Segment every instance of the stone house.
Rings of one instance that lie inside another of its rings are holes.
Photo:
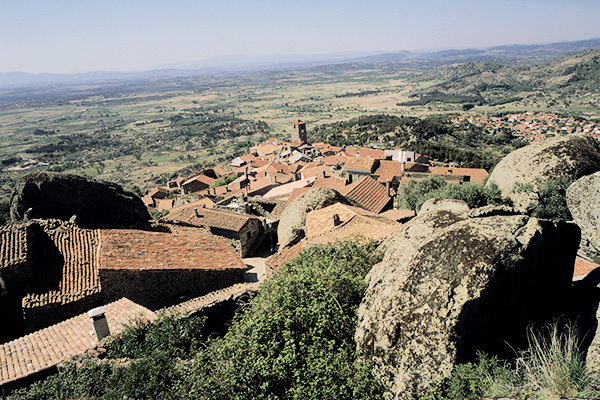
[[[10,322],[0,327],[0,339],[7,340],[49,326],[106,303],[125,297],[152,309],[170,305],[187,298],[198,296],[243,281],[245,265],[226,240],[201,229],[173,227],[172,233],[131,230],[82,229],[71,223],[55,220],[36,220],[1,229],[0,276],[3,282],[0,298],[0,314]]]
[[[171,210],[169,214],[161,219],[161,221],[171,224],[193,227],[198,227],[205,228],[213,234],[227,239],[238,254],[242,257],[252,254],[261,241],[266,229],[261,218],[249,214],[204,208],[193,206],[181,206]]]

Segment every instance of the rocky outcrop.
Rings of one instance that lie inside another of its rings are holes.
[[[581,251],[589,256],[596,257],[600,257],[600,171],[591,175],[585,176],[579,179],[568,188],[566,198],[568,207],[575,221],[582,231]]]
[[[348,204],[347,200],[335,190],[328,188],[314,188],[300,195],[289,204],[281,214],[277,231],[280,249],[300,239],[304,236],[302,229],[305,225],[307,212],[320,209],[339,202]]]
[[[82,227],[89,228],[128,228],[145,226],[150,218],[147,209],[141,199],[133,193],[126,191],[119,185],[112,183],[91,180],[77,175],[46,172],[36,172],[25,176],[18,181],[13,191],[10,206],[11,218],[16,221],[27,219],[39,218],[43,219],[54,218],[65,220],[69,220],[75,215],[77,224]]]
[[[497,164],[489,178],[487,185],[495,182],[501,190],[503,195],[508,197],[514,202],[515,208],[524,213],[535,206],[538,200],[536,190],[541,183],[565,177],[572,177],[576,179],[600,170],[600,152],[594,140],[588,135],[568,135],[566,136],[547,140],[532,144],[512,152],[505,157]],[[528,190],[514,191],[517,182],[529,186]]]
[[[543,221],[522,215],[502,215],[512,210],[490,208],[480,217],[469,217],[469,213],[440,209],[419,215],[408,223],[387,242],[388,250],[382,262],[375,266],[368,275],[369,287],[358,311],[359,318],[355,338],[359,355],[364,359],[373,361],[375,374],[392,398],[401,399],[419,398],[430,387],[435,388],[444,377],[449,377],[455,364],[474,360],[477,350],[499,355],[515,355],[513,351],[526,343],[526,326],[532,322],[550,317],[571,285],[574,260],[579,239],[579,229],[572,223]]]
[[[437,209],[443,209],[455,211],[462,212],[468,211],[470,209],[469,205],[465,201],[457,199],[449,199],[431,198],[424,202],[420,209],[419,214],[425,213]]]

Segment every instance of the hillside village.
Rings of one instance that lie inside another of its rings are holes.
[[[257,288],[256,279],[249,279],[246,258],[259,255],[265,259],[267,276],[276,275],[284,264],[312,246],[352,239],[365,243],[370,240],[380,243],[391,237],[416,215],[415,210],[399,209],[398,197],[402,186],[412,180],[437,177],[450,184],[472,183],[483,186],[489,175],[486,170],[447,165],[407,149],[343,148],[324,143],[308,143],[306,135],[306,124],[298,119],[293,124],[295,132],[290,143],[274,137],[251,148],[250,153],[235,157],[225,167],[214,166],[184,177],[177,177],[149,190],[142,199],[144,207],[157,218],[151,228],[131,230],[126,227],[80,227],[76,215],[69,221],[54,219],[34,219],[1,229],[0,270],[2,281],[1,312],[4,318],[15,321],[0,332],[4,344],[0,344],[0,387],[8,389],[22,385],[31,377],[49,373],[66,358],[94,350],[108,333],[115,334],[123,329],[122,325],[135,315],[147,320],[155,319],[159,310],[188,315],[209,309]],[[544,120],[551,124],[559,124],[550,114],[507,115],[504,119],[458,117],[457,122],[468,120],[490,128],[509,127],[519,130],[526,140],[536,142],[546,138],[536,121]],[[573,280],[582,280],[598,266],[593,260],[582,254],[575,259]],[[584,132],[595,135],[599,128],[559,119],[567,132]]]
[[[452,120],[457,124],[468,122],[486,129],[490,131],[497,131],[506,129],[512,132],[514,137],[519,138],[526,142],[536,142],[544,140],[550,136],[562,134],[581,133],[588,134],[596,140],[600,140],[600,125],[579,118],[569,117],[561,117],[554,113],[542,112],[526,112],[524,113],[510,113],[503,116],[484,116],[468,114],[463,114]]]

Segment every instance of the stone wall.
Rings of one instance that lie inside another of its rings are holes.
[[[106,303],[125,297],[136,303],[153,310],[179,303],[188,299],[195,297],[242,282],[244,278],[244,269],[221,270],[117,270],[100,269],[100,279],[102,283],[102,294]]]
[[[259,240],[263,233],[262,224],[260,220],[256,219],[251,219],[237,232],[211,227],[210,231],[212,234],[226,238],[240,256],[241,257],[245,257],[249,255],[248,252],[256,240]]]
[[[85,313],[93,308],[101,306],[105,304],[104,298],[101,293],[97,293],[84,297],[79,300],[66,303],[67,304],[57,303],[52,303],[41,306],[23,308],[23,314],[28,332],[33,332],[61,322],[77,315]]]

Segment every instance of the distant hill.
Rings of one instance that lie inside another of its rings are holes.
[[[600,48],[560,57],[548,63],[540,65],[528,65],[508,66],[490,63],[478,63],[472,62],[444,68],[422,75],[417,79],[425,81],[442,81],[412,94],[412,99],[402,105],[424,105],[432,102],[453,103],[473,103],[477,105],[501,105],[533,97],[552,105],[558,98],[562,101],[577,99],[581,101],[593,100],[600,90]]]
[[[456,49],[433,52],[419,53],[402,51],[358,58],[354,61],[373,63],[381,63],[385,62],[398,63],[418,62],[425,65],[429,64],[434,65],[457,63],[478,62],[498,63],[504,65],[515,65],[545,63],[561,56],[586,50],[600,48],[600,37],[587,40],[546,44],[522,45],[516,44],[499,46],[482,49]]]
[[[25,86],[106,83],[114,83],[138,80],[161,79],[170,79],[183,77],[200,76],[209,74],[251,71],[265,71],[303,69],[318,66],[356,64],[394,64],[398,67],[405,66],[412,70],[429,70],[450,64],[471,62],[484,63],[494,63],[504,65],[521,65],[545,63],[563,55],[579,52],[588,49],[600,48],[600,38],[588,40],[531,45],[509,45],[480,49],[453,49],[434,52],[418,52],[402,51],[378,54],[364,55],[370,52],[322,54],[252,55],[221,56],[202,61],[166,64],[147,71],[123,72],[97,71],[73,74],[33,74],[18,72],[0,73],[0,88],[11,88]]]

